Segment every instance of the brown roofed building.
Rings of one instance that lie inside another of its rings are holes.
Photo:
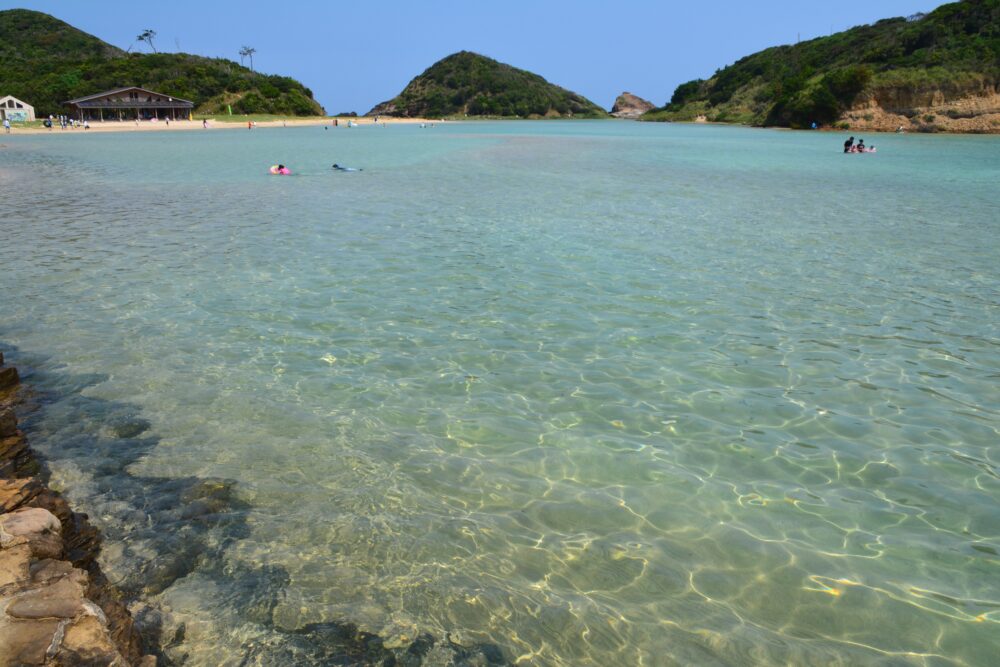
[[[72,111],[72,115],[81,120],[99,121],[112,120],[147,120],[156,119],[189,120],[194,106],[193,102],[164,94],[137,87],[126,87],[71,100],[65,103]]]

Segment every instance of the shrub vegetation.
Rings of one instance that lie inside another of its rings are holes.
[[[550,83],[540,76],[471,52],[463,51],[444,58],[413,79],[397,97],[374,108],[368,115],[388,115],[432,118],[452,116],[537,117],[606,117],[607,113],[594,103],[579,95]]]

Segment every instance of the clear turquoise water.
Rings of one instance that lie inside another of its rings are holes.
[[[188,665],[266,664],[308,624],[348,620],[398,646],[424,632],[459,643],[493,642],[509,661],[532,665],[995,664],[1000,649],[1000,142],[996,137],[876,136],[877,155],[844,156],[837,135],[617,122],[519,123],[411,127],[9,137],[0,151],[0,342],[36,389],[38,408],[26,421],[33,444],[48,457],[54,478],[109,537],[102,563],[127,591],[147,593],[136,613],[161,629],[165,655]],[[222,515],[189,511],[190,483],[228,480]],[[291,178],[268,177],[265,169],[280,160],[296,172]],[[365,168],[362,173],[330,174],[332,161]]]

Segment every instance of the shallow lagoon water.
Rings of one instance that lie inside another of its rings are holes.
[[[321,664],[299,640],[310,624],[350,622],[399,646],[426,632],[438,643],[497,645],[506,661],[532,665],[993,664],[1000,651],[1000,215],[1000,142],[994,137],[876,136],[877,155],[842,156],[839,135],[619,122],[524,122],[145,134],[7,137],[1,150],[0,340],[37,392],[26,427],[59,484],[108,536],[102,564],[126,591],[149,601],[135,608],[170,660],[187,665],[291,664]],[[292,167],[292,178],[266,175],[276,161]],[[332,162],[365,168],[359,173],[331,173]]]

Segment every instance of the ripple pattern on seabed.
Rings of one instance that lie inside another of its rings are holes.
[[[994,137],[880,137],[877,160],[840,155],[831,135],[620,123],[505,123],[317,133],[315,128],[239,133],[11,138],[0,155],[4,191],[0,338],[33,373],[42,406],[27,422],[59,481],[109,535],[104,567],[134,594],[146,593],[139,620],[156,631],[164,657],[190,665],[322,663],[351,626],[378,633],[388,650],[420,644],[424,664],[496,659],[524,664],[843,664],[988,665],[999,652],[1000,420],[996,190],[1000,157]],[[265,176],[277,156],[295,169],[290,179]],[[332,176],[333,161],[364,166],[362,173]]]

